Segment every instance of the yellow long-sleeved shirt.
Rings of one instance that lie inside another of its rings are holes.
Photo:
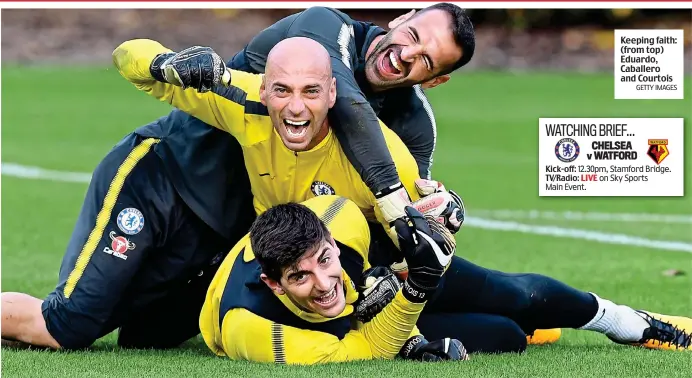
[[[339,259],[342,264],[346,302],[345,310],[336,318],[328,319],[315,314],[302,311],[283,295],[277,295],[263,283],[259,277],[260,271],[247,236],[234,247],[220,267],[209,288],[200,318],[200,328],[204,339],[209,348],[218,355],[226,355],[232,359],[293,364],[309,364],[381,358],[389,359],[395,356],[410,336],[419,334],[415,324],[424,305],[409,302],[400,292],[390,304],[372,320],[365,324],[356,322],[353,316],[353,304],[358,297],[354,282],[359,280],[361,272],[371,267],[367,260],[370,238],[367,222],[356,205],[342,197],[325,195],[302,202],[317,214],[327,226],[341,251]]]
[[[348,198],[359,207],[368,220],[378,220],[388,231],[389,225],[385,222],[373,195],[347,158],[332,131],[312,150],[296,153],[286,148],[267,114],[267,109],[259,101],[259,90],[263,76],[232,70],[232,85],[228,87],[218,87],[207,93],[199,93],[193,89],[184,90],[176,86],[156,81],[150,74],[149,67],[156,55],[171,51],[153,40],[138,39],[125,42],[113,51],[113,61],[122,76],[132,83],[140,90],[162,101],[169,103],[208,124],[231,133],[239,142],[242,147],[254,198],[254,207],[258,214],[275,205],[288,202],[300,202],[322,194],[334,194]],[[415,160],[396,134],[381,123],[385,139],[405,188],[414,200],[419,198],[413,182],[419,177]]]

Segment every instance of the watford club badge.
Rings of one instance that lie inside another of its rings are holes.
[[[667,146],[668,144],[668,139],[649,139],[648,142],[649,146],[647,154],[656,164],[660,165],[663,160],[669,155],[669,151]]]

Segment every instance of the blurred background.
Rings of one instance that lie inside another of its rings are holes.
[[[281,18],[298,10],[207,9],[190,10],[2,10],[2,61],[25,64],[82,63],[110,63],[110,52],[121,42],[131,38],[154,38],[173,49],[184,48],[194,44],[209,45],[222,55],[229,58],[240,49],[259,31]],[[476,9],[468,11],[477,29],[477,52],[468,69],[553,70],[612,71],[613,28],[657,29],[672,28],[685,30],[686,60],[692,56],[691,10],[584,9],[562,10],[539,9],[485,10]],[[386,28],[388,21],[408,10],[349,9],[344,12],[359,20],[368,20]],[[688,73],[691,65],[685,65]]]

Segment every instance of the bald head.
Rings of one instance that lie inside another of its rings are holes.
[[[307,73],[314,75],[325,75],[325,78],[331,77],[331,65],[329,53],[322,45],[314,40],[303,37],[292,37],[281,41],[274,46],[268,55],[265,70],[265,75],[272,76],[277,70],[287,74],[300,75]]]
[[[283,40],[274,46],[268,55],[262,84],[260,88],[260,100],[267,106],[270,117],[285,146],[294,151],[303,151],[311,149],[327,136],[329,128],[327,118],[328,111],[336,102],[336,81],[332,74],[330,55],[322,45],[311,39],[303,37],[294,37]]]

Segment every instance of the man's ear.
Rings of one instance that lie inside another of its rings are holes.
[[[438,76],[428,81],[421,84],[422,89],[424,89],[424,90],[433,88],[437,86],[445,83],[451,79],[451,75],[448,74],[444,75]]]
[[[332,77],[331,83],[329,91],[329,106],[330,110],[334,105],[336,100],[337,95],[336,84],[336,78]]]
[[[265,80],[266,82],[266,76],[263,75],[261,84],[260,89],[260,102],[265,106],[267,105],[266,100],[266,89],[265,84],[266,86]]]
[[[400,16],[389,22],[388,27],[391,29],[395,28],[395,27],[409,19],[416,13],[415,9],[414,9],[409,12]]]
[[[281,295],[285,294],[285,292],[281,286],[280,283],[270,278],[265,274],[261,273],[260,277],[261,279],[267,286],[278,294]]]

